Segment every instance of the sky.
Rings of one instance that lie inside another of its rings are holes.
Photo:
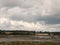
[[[3,30],[29,30],[34,31],[32,30],[39,31],[58,31],[59,33],[60,29],[60,0],[0,0],[0,29]]]

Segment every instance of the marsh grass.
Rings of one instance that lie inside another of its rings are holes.
[[[15,41],[13,42],[0,42],[0,45],[60,45],[60,42],[44,42],[32,41]]]

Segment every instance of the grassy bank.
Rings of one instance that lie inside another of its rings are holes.
[[[33,42],[29,41],[28,42],[26,41],[16,41],[14,42],[0,42],[0,45],[60,45],[60,42],[37,42],[31,41]]]

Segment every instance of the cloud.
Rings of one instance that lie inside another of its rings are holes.
[[[35,15],[30,14],[32,15],[30,15],[28,11],[24,12],[23,11],[19,14],[20,13],[16,14],[13,14],[10,18],[11,20],[20,21],[22,20],[26,22],[35,22],[33,23],[44,21],[46,25],[47,24],[60,24],[60,17],[59,13],[56,13],[50,16],[51,15],[47,16]],[[27,13],[26,14],[26,12],[27,12]],[[28,16],[28,14],[29,14],[29,15]]]
[[[48,16],[40,18],[38,16],[37,21],[44,21],[46,25],[47,24],[60,24],[60,18],[59,18],[55,15],[53,16]]]
[[[11,29],[20,30],[38,30],[42,29],[42,31],[44,27],[45,28],[43,24],[40,24],[38,21],[35,25],[33,22],[31,23],[26,22],[22,21],[17,21],[9,20],[5,18],[1,18],[0,21],[1,21],[0,24],[0,29],[4,30],[8,29],[6,30],[13,30]]]
[[[35,0],[2,0],[2,4],[3,6],[12,7],[18,6],[24,8],[28,8],[32,7],[35,3],[39,3]],[[39,1],[40,0],[38,0],[38,1]],[[30,2],[31,2],[31,3],[30,4]]]
[[[26,30],[33,31],[31,30],[40,31],[59,31],[60,25],[59,24],[53,25],[46,25],[38,22],[34,24],[32,21],[32,23],[21,21],[17,21],[9,20],[5,18],[1,18],[0,21],[1,21],[0,24],[0,29],[5,30]],[[2,21],[3,21],[3,22],[2,23]]]
[[[8,19],[4,18],[0,18],[0,29],[9,29],[11,25]]]
[[[33,12],[38,13],[42,15],[49,15],[51,12],[51,1],[49,0],[50,1],[44,0],[46,1],[42,0],[9,0],[11,1],[7,0],[2,0],[2,5],[1,3],[2,7],[10,7],[8,8],[12,7],[10,8],[15,7],[17,7],[29,9],[31,12],[31,13],[35,13]],[[31,3],[30,4],[30,2],[31,2]]]
[[[17,30],[21,29],[30,30],[28,29],[32,30],[36,30],[34,29],[39,30],[50,31],[54,30],[52,31],[57,31],[58,30],[59,32],[60,22],[60,1],[58,0],[0,0],[0,29],[19,29]]]

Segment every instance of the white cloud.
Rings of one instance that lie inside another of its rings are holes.
[[[31,30],[43,30],[43,27],[45,30],[45,26],[39,23],[33,24],[35,23],[30,23],[22,21],[11,21],[11,24],[17,26],[21,25],[21,26],[25,27],[22,29],[26,28],[24,29]]]
[[[2,29],[6,29],[4,30],[9,29],[9,30],[13,29],[17,29],[20,30],[18,29],[29,30],[36,30],[34,29],[39,30],[40,30],[44,28],[44,25],[38,23],[34,24],[35,23],[30,23],[22,21],[15,21],[9,20],[5,18],[0,18],[0,22],[1,20],[0,25],[1,23],[0,28]],[[7,27],[8,27],[8,28],[7,29]]]
[[[57,25],[46,25],[38,22],[35,24],[36,23],[31,23],[25,22],[21,20],[22,21],[15,21],[4,18],[0,18],[0,29],[4,30],[3,29],[7,30],[5,29],[10,30],[14,30],[12,29],[19,30],[29,30],[42,31],[59,31],[60,25],[56,24]]]

